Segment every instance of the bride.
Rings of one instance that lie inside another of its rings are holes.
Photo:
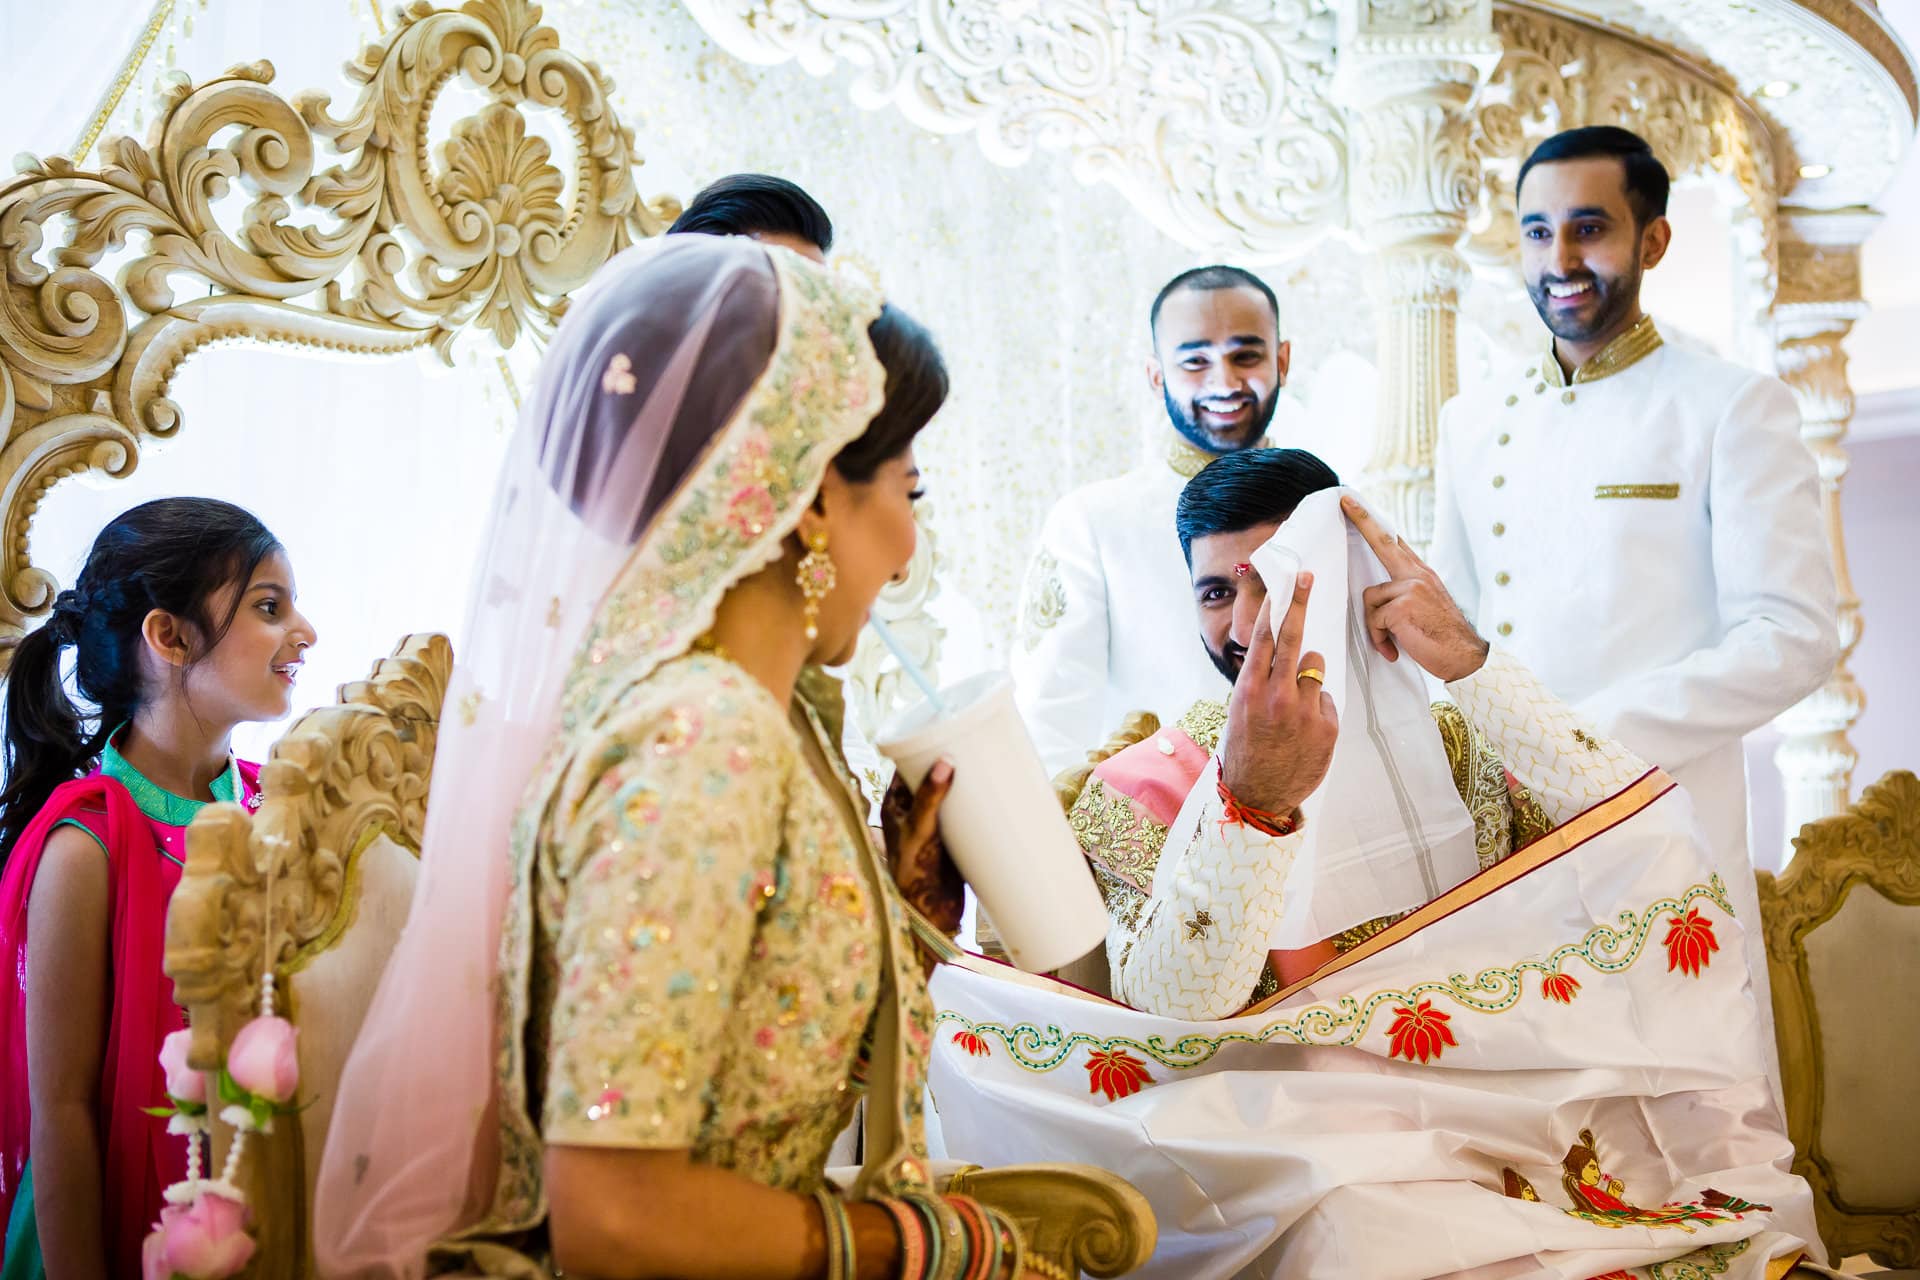
[[[629,252],[606,269],[562,325],[510,452],[437,754],[421,875],[410,919],[349,1062],[320,1174],[314,1238],[323,1275],[464,1274],[723,1277],[1019,1276],[1022,1244],[1009,1221],[965,1197],[935,1195],[926,1172],[920,1108],[933,1015],[912,928],[956,929],[960,882],[935,838],[935,814],[952,772],[941,767],[890,825],[882,853],[822,713],[795,689],[850,656],[873,600],[913,555],[918,478],[911,443],[945,399],[947,375],[933,340],[910,318],[793,254],[744,241],[686,234]],[[864,1088],[866,1162],[849,1198],[825,1182],[825,1157]]]

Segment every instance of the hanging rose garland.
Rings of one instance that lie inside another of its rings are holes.
[[[274,1115],[297,1110],[291,1104],[298,1084],[297,1029],[273,1013],[273,974],[269,971],[262,979],[261,1012],[236,1034],[217,1079],[218,1119],[236,1130],[219,1179],[202,1178],[202,1144],[210,1139],[211,1127],[205,1077],[187,1066],[188,1030],[168,1035],[159,1054],[171,1106],[150,1108],[150,1114],[168,1117],[168,1132],[187,1136],[188,1152],[186,1178],[167,1188],[161,1218],[142,1245],[142,1280],[223,1280],[240,1272],[255,1252],[245,1195],[235,1181],[249,1134],[271,1134]]]

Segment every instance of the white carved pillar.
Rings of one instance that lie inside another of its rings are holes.
[[[1348,113],[1351,223],[1372,252],[1367,283],[1378,322],[1380,379],[1375,445],[1364,482],[1403,532],[1424,549],[1433,530],[1433,457],[1439,409],[1458,389],[1456,334],[1459,300],[1471,272],[1458,250],[1479,191],[1481,162],[1470,143],[1469,99],[1499,58],[1501,45],[1492,32],[1490,0],[1342,0],[1334,95]]]
[[[1802,435],[1818,463],[1824,519],[1837,583],[1841,657],[1829,682],[1775,721],[1785,737],[1774,756],[1785,788],[1785,833],[1783,861],[1792,857],[1792,838],[1807,821],[1838,814],[1849,804],[1852,769],[1858,760],[1847,733],[1865,707],[1864,695],[1848,664],[1862,631],[1860,604],[1851,580],[1844,541],[1840,488],[1849,465],[1842,443],[1855,407],[1842,340],[1867,309],[1861,295],[1860,246],[1881,219],[1877,213],[1860,209],[1832,212],[1781,209],[1779,285],[1770,319],[1775,370],[1795,393],[1802,415]]]

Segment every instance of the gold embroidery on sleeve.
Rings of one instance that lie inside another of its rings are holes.
[[[1097,868],[1150,890],[1152,878],[1169,830],[1138,810],[1130,797],[1108,787],[1104,780],[1097,777],[1091,779],[1068,815],[1070,826],[1083,853]]]
[[[1205,752],[1210,755],[1216,750],[1227,719],[1227,708],[1224,703],[1207,700],[1196,702],[1177,722],[1177,727]]]
[[[1037,555],[1031,570],[1027,595],[1021,614],[1022,645],[1029,652],[1037,648],[1042,638],[1042,633],[1058,624],[1066,612],[1067,598],[1057,559],[1043,548]]]

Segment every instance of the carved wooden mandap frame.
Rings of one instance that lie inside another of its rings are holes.
[[[0,252],[6,256],[0,320],[0,648],[8,653],[29,618],[48,611],[58,585],[29,558],[33,515],[51,484],[88,468],[123,477],[136,467],[143,442],[175,436],[184,413],[168,394],[174,373],[196,350],[233,339],[379,357],[433,348],[446,358],[462,331],[479,331],[503,348],[552,331],[572,291],[633,240],[658,233],[678,210],[677,201],[642,199],[633,177],[641,157],[608,101],[609,83],[596,67],[565,51],[529,0],[471,0],[454,10],[415,0],[383,41],[367,46],[347,69],[362,91],[343,116],[331,115],[325,94],[298,94],[291,103],[270,88],[272,66],[256,61],[196,87],[177,82],[145,146],[123,137],[106,139],[98,168],[82,169],[58,157],[35,162],[0,188]],[[436,100],[456,76],[483,92],[488,103],[456,123],[436,163],[426,140]],[[528,108],[550,108],[564,119],[575,155],[558,158],[528,127]],[[235,184],[248,198],[237,236],[220,226],[213,210]],[[136,236],[146,247],[111,282],[93,269]],[[209,296],[177,301],[173,278],[187,277],[210,288]],[[322,142],[333,146],[340,162],[318,168]],[[49,230],[65,232],[46,262]]]

